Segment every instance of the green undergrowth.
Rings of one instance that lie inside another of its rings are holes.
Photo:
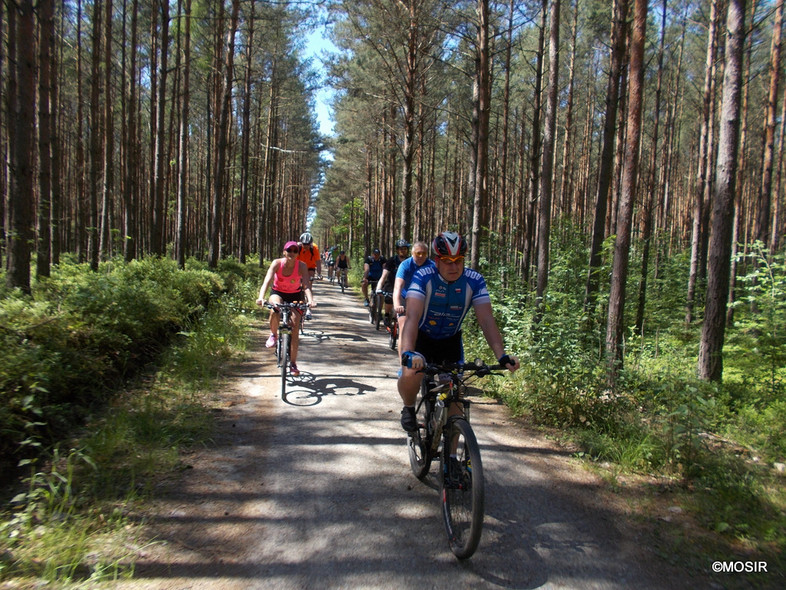
[[[786,334],[786,278],[782,254],[765,258],[752,249],[748,259],[740,260],[741,275],[733,325],[727,329],[722,384],[698,380],[696,373],[701,324],[684,325],[684,301],[674,294],[683,292],[682,254],[664,260],[659,280],[650,279],[651,299],[644,320],[645,329],[637,334],[631,326],[625,337],[625,363],[612,390],[608,387],[604,356],[605,334],[605,302],[601,296],[591,311],[584,309],[584,255],[576,257],[576,244],[554,249],[553,270],[539,321],[535,321],[532,302],[510,278],[517,276],[510,268],[486,271],[495,311],[510,352],[519,355],[522,367],[512,378],[484,380],[486,392],[504,401],[512,413],[561,438],[588,466],[601,472],[613,485],[628,474],[652,483],[641,488],[682,507],[701,531],[726,548],[730,555],[764,555],[774,569],[784,572],[786,543]],[[466,329],[467,356],[489,359],[491,354],[473,322]],[[627,289],[635,293],[637,281],[632,280]]]
[[[80,410],[80,422],[71,422],[66,435],[49,445],[39,438],[38,453],[19,459],[19,484],[4,487],[9,499],[0,515],[0,579],[16,587],[90,587],[93,583],[132,576],[134,556],[140,549],[139,522],[132,516],[135,506],[151,496],[158,484],[183,468],[182,450],[209,443],[213,421],[214,390],[227,362],[245,349],[247,322],[243,315],[253,303],[261,272],[251,264],[242,266],[229,261],[216,271],[208,271],[192,260],[193,270],[178,270],[164,261],[147,263],[161,271],[156,280],[146,271],[144,280],[135,275],[134,281],[157,280],[168,285],[184,281],[201,297],[205,290],[186,279],[190,275],[222,287],[200,302],[201,310],[196,314],[193,296],[172,304],[187,311],[171,324],[173,330],[162,347],[126,379],[97,383],[97,400]],[[161,313],[154,304],[147,304],[147,315],[153,319]],[[168,287],[169,296],[183,298],[183,289],[174,292]],[[96,311],[98,326],[110,323]],[[158,288],[146,283],[145,291],[156,292]],[[133,298],[133,289],[125,294]],[[80,277],[80,282],[94,280]]]

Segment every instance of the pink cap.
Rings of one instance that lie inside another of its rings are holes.
[[[284,246],[284,250],[287,250],[293,247],[300,249],[300,247],[298,243],[294,241],[288,241]]]

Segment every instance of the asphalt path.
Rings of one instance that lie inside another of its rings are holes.
[[[490,398],[474,397],[473,424],[481,449],[486,479],[486,515],[480,546],[471,560],[458,561],[448,548],[435,481],[419,482],[410,471],[405,436],[399,425],[400,400],[396,388],[397,354],[388,347],[387,334],[374,330],[358,297],[324,281],[315,287],[318,306],[301,339],[298,363],[302,375],[289,381],[283,397],[272,351],[264,348],[267,329],[260,329],[247,359],[230,367],[231,377],[218,396],[218,427],[213,445],[185,458],[186,467],[176,481],[161,482],[160,497],[143,517],[155,541],[139,545],[134,580],[114,586],[132,588],[279,588],[283,589],[326,588],[562,588],[680,588],[683,573],[668,568],[648,549],[645,536],[625,518],[625,506],[613,501],[602,482],[557,445],[530,432],[508,415],[505,408]],[[701,576],[690,579],[690,588],[709,587]]]

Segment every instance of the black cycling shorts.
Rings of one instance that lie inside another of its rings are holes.
[[[419,330],[415,348],[416,351],[423,355],[428,363],[456,362],[463,361],[464,357],[462,333],[460,332],[453,336],[442,339],[434,339]]]
[[[271,290],[271,295],[276,295],[280,297],[282,301],[287,303],[304,302],[304,296],[302,290],[297,292],[292,293],[288,293],[280,292],[275,290]]]

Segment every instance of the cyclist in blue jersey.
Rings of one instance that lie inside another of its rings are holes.
[[[396,272],[393,291],[393,307],[398,319],[399,327],[399,335],[403,330],[406,319],[405,304],[407,288],[408,288],[416,271],[423,267],[435,267],[434,261],[428,258],[428,246],[426,242],[422,241],[416,241],[412,248],[412,256],[401,262]]]
[[[367,256],[364,262],[364,272],[361,284],[361,288],[364,299],[364,304],[367,308],[369,304],[368,288],[371,284],[372,293],[375,293],[377,284],[383,272],[386,260],[381,254],[380,250],[376,247],[371,256]]]
[[[464,257],[467,247],[465,239],[455,232],[443,232],[434,239],[432,245],[436,264],[432,267],[423,266],[415,272],[406,294],[406,313],[408,319],[400,335],[400,343],[402,371],[398,381],[398,390],[404,404],[401,414],[401,425],[408,433],[417,430],[415,403],[422,376],[419,372],[426,363],[459,362],[464,360],[461,325],[471,307],[474,311],[479,325],[489,346],[500,363],[514,373],[519,367],[519,360],[505,352],[504,341],[494,318],[489,294],[483,276],[475,270],[464,268]]]

